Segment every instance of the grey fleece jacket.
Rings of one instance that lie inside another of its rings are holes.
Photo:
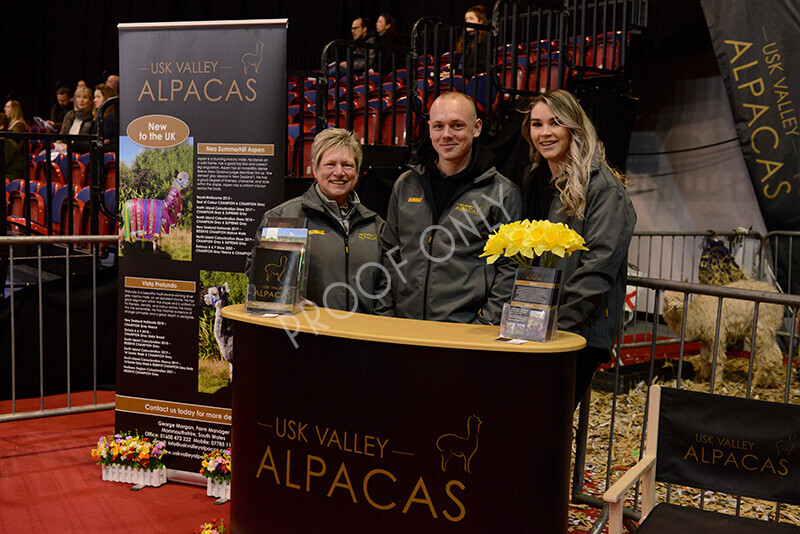
[[[568,216],[563,212],[559,212],[563,205],[556,190],[550,206],[548,218],[551,222],[563,222],[582,236],[585,240],[588,251],[578,251],[558,261],[554,267],[564,270],[558,315],[559,329],[578,333],[586,339],[588,347],[602,348],[611,351],[620,326],[627,280],[627,257],[629,245],[636,221],[636,213],[627,192],[606,166],[595,165],[592,169],[587,192],[587,200],[583,219]],[[530,190],[531,177],[530,172],[525,178],[523,188],[527,194],[537,194]]]
[[[350,209],[345,219],[341,218],[337,203],[321,198],[314,183],[302,196],[289,200],[265,213],[257,231],[256,240],[260,238],[262,228],[266,225],[268,217],[305,217],[309,235],[308,281],[306,298],[318,305],[340,310],[352,310],[355,304],[358,313],[372,313],[376,302],[375,298],[386,284],[380,265],[381,250],[378,241],[384,222],[378,215],[361,204],[355,192],[350,195]],[[367,263],[373,264],[362,268]]]

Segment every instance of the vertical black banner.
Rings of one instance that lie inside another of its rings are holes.
[[[121,216],[120,272],[116,422],[117,430],[133,430],[165,440],[168,448],[167,466],[172,479],[199,472],[202,453],[230,446],[231,396],[236,365],[232,357],[233,331],[219,312],[225,305],[244,302],[247,280],[242,272],[261,213],[282,201],[286,127],[285,123],[286,87],[285,76],[286,20],[120,24],[121,123],[119,212]]]
[[[800,48],[797,43],[800,32],[800,4],[795,0],[773,0],[756,2],[749,0],[701,0],[716,55],[731,104],[736,130],[764,220],[768,231],[800,231],[800,120]],[[790,291],[786,284],[786,259],[779,267],[778,278],[784,289]],[[793,265],[800,265],[800,250],[795,246]],[[800,280],[793,276],[793,285],[800,288]],[[787,258],[788,251],[777,251],[778,255]],[[800,293],[796,288],[792,293]]]

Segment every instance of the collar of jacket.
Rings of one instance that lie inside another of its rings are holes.
[[[323,199],[317,189],[317,184],[315,181],[304,194],[302,198],[302,204],[303,208],[320,212],[341,224],[342,220],[338,210],[338,204],[334,212],[334,201],[329,201],[330,205]],[[348,220],[351,225],[363,219],[369,219],[377,217],[377,213],[367,208],[362,204],[356,192],[351,191],[348,201],[352,208],[349,213]]]

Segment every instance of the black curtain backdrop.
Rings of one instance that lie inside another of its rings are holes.
[[[374,29],[374,23],[380,13],[388,11],[396,17],[399,32],[407,39],[415,21],[424,16],[460,19],[471,3],[452,0],[439,0],[434,6],[424,1],[375,0],[320,2],[281,0],[250,2],[239,0],[216,2],[202,0],[184,1],[125,0],[93,2],[80,0],[71,2],[49,3],[14,2],[4,13],[3,47],[6,55],[0,79],[0,95],[5,100],[12,98],[21,102],[26,119],[30,124],[34,116],[46,117],[55,99],[55,89],[62,84],[73,90],[81,78],[91,87],[105,80],[106,74],[118,72],[119,59],[117,23],[146,22],[260,19],[285,18],[289,19],[288,42],[288,69],[293,70],[319,69],[321,49],[333,39],[350,39],[350,26],[353,19],[362,15],[370,18]],[[487,2],[486,7],[491,10],[493,4]]]
[[[287,63],[290,70],[307,70],[319,68],[321,50],[330,40],[350,38],[350,25],[353,19],[363,14],[374,21],[381,12],[388,11],[396,17],[399,32],[408,41],[414,22],[426,15],[455,20],[462,19],[464,11],[479,0],[440,0],[434,4],[420,0],[342,0],[327,3],[304,0],[273,0],[265,2],[247,2],[236,0],[221,3],[204,0],[182,1],[129,0],[93,2],[78,0],[73,2],[40,4],[16,2],[5,11],[3,38],[5,61],[0,73],[0,95],[4,100],[10,96],[20,101],[29,124],[34,116],[46,116],[55,100],[55,91],[58,85],[67,85],[73,90],[78,80],[83,79],[92,87],[118,70],[119,57],[117,23],[284,18],[289,19]],[[718,73],[699,0],[651,0],[649,4],[649,23],[632,54],[632,95],[640,99],[636,120],[648,119],[650,108],[671,99],[662,80],[654,80],[640,75],[650,72],[661,72],[658,66],[669,62],[672,76],[679,74],[674,69],[698,75],[698,69],[711,76]],[[697,57],[710,55],[711,62],[699,63]],[[482,2],[491,12],[494,2]]]

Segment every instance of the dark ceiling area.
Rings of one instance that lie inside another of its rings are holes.
[[[73,89],[79,80],[85,80],[90,87],[103,81],[106,73],[116,72],[119,62],[118,23],[267,19],[288,18],[288,64],[290,69],[306,69],[319,68],[321,50],[333,39],[349,39],[351,21],[362,14],[375,20],[380,13],[387,11],[393,14],[402,33],[409,34],[414,22],[422,16],[431,15],[425,2],[376,1],[366,0],[357,2],[350,0],[329,3],[282,0],[259,2],[236,0],[214,2],[205,0],[179,1],[128,0],[93,2],[80,0],[66,3],[48,3],[45,10],[40,3],[16,2],[5,20],[14,22],[4,29],[5,50],[8,54],[0,86],[3,98],[11,97],[21,102],[27,118],[46,112],[52,104],[57,86],[66,85]],[[436,16],[447,18],[461,18],[464,2],[441,0],[436,3]]]
[[[331,40],[349,38],[350,22],[362,14],[375,20],[380,13],[387,11],[395,16],[401,34],[408,36],[415,21],[424,16],[433,16],[448,19],[462,19],[464,10],[475,3],[438,0],[432,13],[430,2],[418,0],[402,1],[346,0],[328,3],[282,0],[260,2],[229,0],[225,2],[129,0],[95,2],[80,1],[48,4],[46,10],[38,3],[15,3],[7,20],[14,21],[4,29],[6,57],[0,89],[4,98],[13,98],[21,102],[27,119],[47,113],[53,102],[56,88],[62,84],[74,88],[79,79],[91,86],[104,81],[106,74],[118,71],[119,57],[117,24],[121,23],[142,22],[268,19],[288,18],[288,69],[307,70],[319,68],[321,50]],[[639,39],[636,63],[645,63],[710,51],[710,42],[698,0],[651,0],[648,27]],[[634,83],[634,92],[644,89]]]

